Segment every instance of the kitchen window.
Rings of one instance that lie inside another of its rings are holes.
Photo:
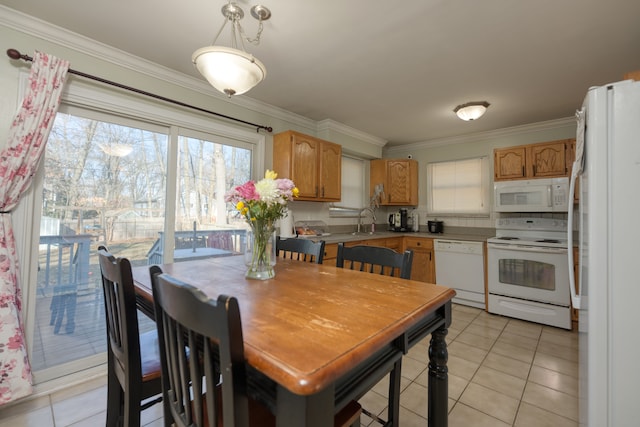
[[[489,173],[488,156],[476,158],[432,163],[427,164],[427,209],[429,215],[443,215],[482,216],[489,215],[490,210],[489,195]]]
[[[346,156],[342,156],[342,177],[341,202],[336,205],[353,208],[363,208],[365,199],[365,161],[355,158]]]

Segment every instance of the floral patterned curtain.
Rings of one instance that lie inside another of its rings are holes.
[[[58,108],[63,87],[69,67],[68,61],[61,60],[41,52],[35,52],[29,78],[29,86],[21,106],[12,124],[5,149],[0,154],[0,405],[30,394],[32,390],[32,377],[26,349],[21,309],[21,288],[19,282],[19,266],[11,219],[11,211],[17,206],[21,195],[29,188],[40,161]]]

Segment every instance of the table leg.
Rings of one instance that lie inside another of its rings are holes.
[[[277,393],[276,426],[279,427],[301,426],[310,427],[321,427],[332,426],[334,422],[334,396],[335,392],[333,386],[327,388],[315,394],[306,396],[297,395],[278,384]]]
[[[445,338],[448,332],[445,325],[432,333],[429,349],[428,380],[428,427],[447,427],[448,423],[448,370],[447,366],[448,354]]]

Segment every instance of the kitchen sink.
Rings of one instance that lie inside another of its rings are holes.
[[[363,235],[375,235],[378,233],[374,232],[351,232],[353,233],[349,233],[354,236]]]

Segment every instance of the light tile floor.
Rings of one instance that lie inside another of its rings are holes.
[[[449,353],[449,427],[470,426],[561,427],[578,425],[578,333],[489,314],[479,309],[454,304],[453,321],[447,337]],[[106,402],[106,378],[98,378],[79,386],[0,409],[0,427],[26,426],[43,427],[75,427],[104,425]],[[415,346],[403,360],[400,423],[402,427],[426,426],[428,372],[427,367],[428,339]],[[382,417],[386,415],[386,394],[387,381],[382,381],[360,401],[363,406]],[[163,425],[161,404],[142,412],[142,425],[152,427],[159,427]],[[376,426],[376,422],[363,415],[362,424]]]

